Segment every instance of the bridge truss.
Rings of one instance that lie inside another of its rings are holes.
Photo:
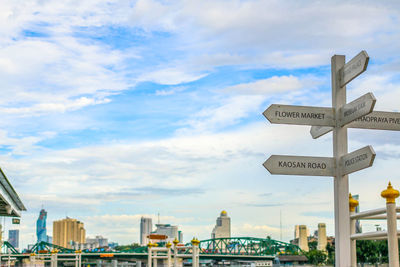
[[[290,254],[292,255],[299,254],[301,251],[299,247],[295,245],[267,238],[237,237],[232,238],[219,238],[204,240],[200,241],[199,248],[200,246],[200,255],[228,255],[263,256],[271,256],[279,254]]]

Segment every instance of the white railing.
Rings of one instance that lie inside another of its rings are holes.
[[[192,240],[192,246],[178,246],[178,242],[174,242],[173,266],[174,267],[178,267],[179,259],[188,258],[192,258],[192,267],[199,267],[199,244],[198,240]],[[148,254],[147,267],[157,267],[158,259],[163,259],[167,261],[166,264],[167,267],[172,267],[172,258],[171,245],[169,242],[166,247],[155,247],[154,244],[149,243],[148,248]],[[190,254],[180,254],[178,250],[190,250],[193,252]],[[163,254],[159,254],[159,252],[162,253]]]

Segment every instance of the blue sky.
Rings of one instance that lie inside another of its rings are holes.
[[[217,216],[224,208],[232,219],[232,235],[280,238],[280,213],[282,213],[282,231],[284,242],[292,238],[295,224],[306,224],[313,231],[319,222],[326,222],[328,234],[333,234],[333,184],[331,178],[311,177],[271,176],[261,164],[272,154],[332,156],[332,147],[330,134],[313,141],[306,126],[271,125],[261,114],[272,103],[320,106],[330,107],[330,57],[335,54],[344,54],[350,59],[364,49],[371,56],[368,70],[348,85],[348,102],[368,92],[373,92],[377,99],[375,110],[400,111],[400,85],[400,5],[395,1],[260,1],[193,0],[159,1],[150,0],[128,1],[38,1],[1,1],[0,6],[0,75],[2,94],[0,101],[0,165],[16,189],[28,209],[22,216],[21,239],[23,247],[35,241],[35,223],[42,205],[48,212],[49,235],[52,234],[52,221],[68,216],[84,221],[88,236],[101,235],[121,244],[138,242],[140,216],[160,216],[162,222],[180,225],[186,241],[195,236],[201,239],[209,238]],[[349,133],[349,151],[371,144],[378,154],[373,167],[350,175],[350,189],[353,194],[360,194],[361,209],[381,207],[385,202],[378,196],[390,179],[395,187],[400,188],[400,177],[396,171],[400,154],[399,133],[351,129]],[[13,228],[8,219],[5,230]],[[373,222],[364,229],[373,229]]]

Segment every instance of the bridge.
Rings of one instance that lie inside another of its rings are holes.
[[[273,260],[278,255],[297,255],[302,253],[298,246],[269,238],[237,237],[231,238],[219,238],[203,240],[199,242],[199,255],[200,259],[229,260]],[[36,243],[29,253],[20,253],[9,243],[5,241],[3,247],[8,248],[9,254],[2,254],[3,260],[7,260],[8,256],[18,261],[35,255],[48,254],[68,255],[79,254],[82,259],[82,263],[95,261],[100,259],[107,260],[119,260],[128,261],[143,260],[147,259],[148,253],[148,247],[140,247],[126,251],[101,251],[97,250],[91,251],[87,250],[79,251],[44,242]],[[192,254],[191,249],[187,249],[181,253],[188,254]],[[165,245],[160,242],[159,246]],[[189,246],[192,244],[187,244],[184,246]]]

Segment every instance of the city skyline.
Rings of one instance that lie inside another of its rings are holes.
[[[279,238],[281,226],[283,241],[289,241],[294,224],[312,226],[326,221],[327,235],[333,235],[333,181],[326,177],[272,176],[261,164],[272,154],[293,155],[332,156],[331,133],[313,141],[306,126],[272,125],[261,114],[271,103],[331,107],[330,58],[335,54],[344,54],[348,60],[364,49],[370,58],[367,71],[347,86],[349,102],[370,91],[376,96],[375,110],[399,111],[400,87],[400,4],[396,1],[331,2],[309,1],[300,3],[293,1],[164,1],[142,0],[62,2],[36,0],[23,3],[7,0],[0,3],[0,75],[1,85],[0,114],[2,118],[0,146],[0,166],[27,208],[22,214],[20,229],[20,247],[36,242],[35,222],[42,205],[48,212],[48,223],[67,216],[84,221],[88,236],[102,235],[121,244],[139,242],[140,217],[151,217],[155,223],[159,212],[161,222],[179,225],[186,238],[208,239],[220,210],[227,210],[232,220],[232,235]],[[349,129],[349,152],[371,144],[377,154],[373,167],[350,175],[350,192],[359,195],[360,206],[364,210],[385,206],[380,194],[390,180],[395,188],[400,188],[400,178],[396,169],[400,155],[399,132]],[[372,226],[363,223],[363,230],[367,231],[376,228]],[[8,218],[4,229],[8,232],[12,225]],[[49,234],[53,225],[47,224]]]

